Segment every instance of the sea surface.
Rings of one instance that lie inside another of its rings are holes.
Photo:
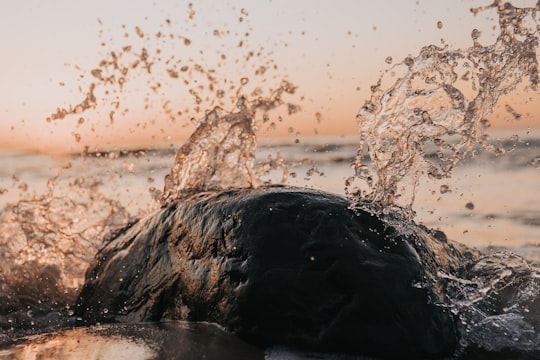
[[[535,262],[540,262],[540,138],[525,134],[519,136],[508,131],[492,133],[493,142],[506,149],[506,154],[498,155],[485,151],[459,164],[451,178],[439,180],[422,178],[416,191],[413,206],[416,221],[445,232],[449,238],[485,251],[507,249]],[[120,150],[92,153],[86,156],[72,155],[55,155],[8,152],[0,153],[0,209],[5,209],[8,205],[43,197],[53,185],[55,196],[67,201],[98,202],[106,199],[114,201],[132,216],[137,217],[150,211],[159,205],[152,194],[163,189],[164,179],[174,161],[176,148],[164,149]],[[261,139],[256,153],[257,161],[262,162],[279,154],[289,165],[283,180],[283,169],[277,169],[264,176],[263,180],[319,189],[345,196],[345,180],[353,174],[352,165],[359,143],[355,136],[329,137],[305,138],[298,142],[294,139]],[[79,189],[91,186],[93,199],[88,199],[88,191],[82,196]]]

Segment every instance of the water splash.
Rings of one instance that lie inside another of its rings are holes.
[[[273,127],[268,112],[283,105],[290,115],[299,110],[299,106],[283,101],[282,95],[295,93],[295,86],[279,77],[277,89],[268,96],[263,96],[277,70],[272,58],[262,46],[255,50],[247,45],[248,29],[238,35],[216,29],[213,34],[221,45],[237,41],[237,47],[223,46],[216,64],[200,65],[196,58],[183,53],[180,59],[178,50],[169,55],[163,48],[180,41],[183,50],[197,46],[171,26],[171,20],[166,20],[162,31],[152,36],[136,26],[134,35],[126,30],[125,37],[129,43],[109,51],[94,69],[86,71],[76,67],[81,73],[79,79],[90,79],[90,83],[79,86],[83,99],[75,104],[59,108],[47,118],[47,122],[75,120],[76,127],[90,127],[93,133],[95,124],[104,119],[112,125],[124,115],[136,109],[126,107],[124,97],[139,93],[141,80],[144,86],[142,103],[145,112],[158,108],[174,124],[180,117],[188,122],[206,109],[213,108],[197,125],[197,130],[181,149],[166,181],[163,193],[154,190],[154,198],[166,202],[177,198],[186,192],[257,186],[261,183],[260,177],[270,170],[286,166],[282,161],[271,159],[261,164],[254,164],[255,132],[263,125]],[[115,200],[100,187],[114,188],[115,181],[136,169],[129,167],[122,172],[110,172],[111,180],[101,171],[99,180],[83,174],[65,175],[64,171],[72,167],[70,163],[60,173],[49,180],[47,191],[40,195],[25,194],[17,201],[0,210],[0,329],[18,329],[34,327],[38,310],[45,315],[62,310],[66,304],[72,304],[84,281],[84,275],[88,265],[103,242],[135,219],[121,200]],[[225,68],[236,63],[243,58],[242,76],[232,80]],[[92,161],[92,149],[86,145],[77,161],[97,166],[104,164]],[[84,146],[89,139],[75,132],[75,140]],[[153,119],[133,125],[144,128],[152,127]],[[164,91],[174,85],[187,93],[186,97],[175,91]],[[232,113],[222,110],[234,101],[236,105]],[[170,93],[183,100],[181,104],[171,99]],[[148,211],[139,207],[139,217]],[[205,60],[204,50],[196,51]],[[186,103],[184,98],[191,99],[193,106]],[[98,118],[88,122],[94,113]],[[263,77],[260,82],[249,81]],[[107,152],[107,157],[115,152]]]
[[[255,158],[254,153],[256,146],[255,134],[253,128],[253,113],[246,105],[246,101],[242,98],[231,113],[226,112],[217,106],[201,120],[196,130],[178,151],[173,165],[170,172],[165,178],[165,185],[161,202],[164,204],[179,198],[183,192],[198,192],[210,190],[221,190],[231,188],[241,188],[254,186],[256,182],[253,168]]]
[[[83,69],[76,65],[72,66],[79,71],[79,92],[83,100],[59,107],[46,118],[47,122],[76,120],[77,125],[72,134],[76,142],[82,145],[104,144],[100,139],[92,139],[92,133],[101,127],[113,129],[127,123],[131,131],[144,129],[152,134],[151,138],[160,142],[176,140],[177,130],[189,126],[209,110],[218,107],[226,109],[233,107],[244,93],[254,99],[271,86],[272,79],[276,85],[285,77],[274,61],[271,50],[260,44],[250,45],[250,34],[252,30],[247,12],[241,8],[237,32],[224,28],[217,28],[210,32],[197,30],[194,15],[179,21],[167,19],[160,24],[157,32],[137,26],[130,30],[123,25],[123,38],[117,39],[104,34],[105,27],[100,30],[101,45],[107,50],[102,59],[92,69]],[[140,112],[147,114],[144,120],[136,120],[131,114]],[[186,35],[203,37],[206,41],[194,42]],[[193,5],[188,5],[189,14],[194,14]],[[149,134],[145,142],[151,139]],[[242,67],[239,72],[239,61]]]
[[[165,178],[165,185],[161,199],[161,204],[166,204],[178,198],[183,194],[213,190],[256,187],[261,184],[260,176],[279,167],[287,166],[281,161],[270,161],[255,165],[256,136],[255,131],[256,126],[255,116],[257,111],[263,111],[263,122],[268,121],[267,112],[285,104],[282,98],[282,93],[293,94],[296,89],[290,82],[283,81],[279,88],[269,97],[260,97],[251,102],[241,96],[232,112],[228,113],[219,107],[213,108],[199,123],[196,130],[178,151],[170,172]],[[287,103],[289,112],[296,108],[293,104]]]
[[[42,329],[63,322],[61,313],[69,314],[70,308],[84,282],[85,273],[90,262],[105,239],[134,219],[120,203],[105,196],[100,191],[101,181],[88,177],[64,178],[64,172],[71,168],[70,163],[47,182],[47,191],[40,195],[28,194],[24,197],[0,210],[0,311],[0,329],[19,331],[23,329]]]
[[[536,330],[540,325],[539,320],[540,270],[536,264],[529,263],[519,256],[506,252],[499,252],[486,255],[464,267],[463,272],[459,277],[439,272],[440,278],[448,282],[447,287],[451,302],[451,311],[458,315],[460,331],[464,335],[461,339],[461,348],[465,349],[469,346],[481,347],[489,351],[501,351],[507,348],[525,351],[534,351],[540,349],[540,335]]]
[[[500,0],[496,0],[491,5],[471,10],[474,14],[489,9],[495,9],[499,19],[500,32],[494,44],[484,46],[479,41],[480,32],[476,29],[472,31],[473,46],[465,49],[452,50],[447,45],[441,48],[434,45],[424,46],[416,57],[408,57],[385,72],[373,88],[371,97],[360,110],[357,117],[361,143],[354,165],[355,174],[347,180],[347,194],[352,201],[376,211],[389,213],[396,210],[405,214],[412,220],[415,190],[420,178],[426,175],[433,180],[450,177],[452,171],[460,161],[475,154],[478,148],[491,150],[500,153],[504,151],[489,144],[487,135],[483,132],[489,125],[486,117],[491,114],[500,97],[511,92],[525,77],[529,78],[531,89],[536,90],[539,81],[537,56],[538,36],[538,23],[537,14],[540,9],[540,4],[530,8],[518,8]],[[428,155],[434,151],[438,155],[433,158]]]
[[[136,26],[133,31],[126,30],[124,37],[130,41],[126,45],[109,50],[96,67],[88,71],[81,70],[81,78],[90,74],[91,83],[82,86],[78,89],[85,98],[77,104],[59,108],[47,118],[47,122],[63,120],[77,115],[79,125],[88,127],[90,122],[83,117],[92,117],[92,111],[97,111],[100,121],[107,112],[110,123],[106,127],[112,126],[116,119],[134,110],[124,107],[124,97],[133,95],[131,86],[139,86],[142,80],[146,85],[146,93],[143,100],[145,113],[159,108],[159,116],[165,115],[171,123],[186,127],[190,120],[197,128],[178,151],[175,162],[165,180],[164,190],[149,189],[155,201],[165,203],[189,192],[258,186],[263,182],[260,177],[277,169],[283,169],[283,180],[287,178],[289,164],[278,155],[262,163],[255,164],[256,132],[262,129],[272,131],[277,123],[271,120],[268,112],[283,105],[290,116],[301,109],[298,105],[282,101],[282,94],[293,94],[297,88],[280,76],[270,52],[260,45],[255,48],[249,45],[249,34],[248,11],[241,9],[240,26],[245,32],[233,32],[217,28],[213,32],[215,43],[210,46],[202,42],[202,48],[193,42],[168,19],[161,25],[158,33],[152,34]],[[166,131],[167,124],[161,130],[167,140],[175,139],[176,133],[173,127]],[[202,55],[215,48],[218,43],[222,49],[211,56],[215,63]],[[270,79],[275,80],[277,88],[268,96],[263,96],[271,86]],[[145,129],[155,125],[155,120],[135,124]],[[239,77],[231,79],[226,68],[232,66]],[[85,145],[86,138],[75,132],[76,141]],[[196,16],[190,3],[188,24]],[[200,121],[195,120],[199,113],[206,114]],[[238,71],[238,59],[242,59],[242,70]],[[181,52],[175,50],[176,43],[181,45]],[[260,121],[255,120],[257,114],[263,114]],[[172,47],[175,51],[168,53],[167,47]],[[223,110],[234,106],[231,112]]]

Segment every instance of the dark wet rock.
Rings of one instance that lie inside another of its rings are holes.
[[[391,357],[437,357],[451,353],[459,341],[454,316],[447,310],[444,279],[437,276],[438,271],[454,272],[477,254],[447,240],[443,235],[413,224],[398,230],[366,212],[350,210],[348,201],[341,197],[313,190],[275,186],[255,190],[247,189],[194,195],[163,208],[128,228],[99,251],[87,274],[86,283],[80,295],[77,313],[86,323],[160,321],[168,319],[216,322],[248,341],[258,345],[279,344],[317,351],[330,351]]]

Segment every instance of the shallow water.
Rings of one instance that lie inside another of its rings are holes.
[[[264,359],[264,351],[240,340],[214,324],[204,323],[169,322],[161,323],[106,325],[60,331],[55,333],[33,336],[4,350],[0,346],[0,359],[70,359],[128,359],[132,360],[163,359]]]

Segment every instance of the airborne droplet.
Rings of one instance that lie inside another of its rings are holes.
[[[481,33],[482,32],[477,29],[473,29],[471,33],[471,39],[472,37],[473,41],[477,41],[481,34]]]
[[[448,185],[444,184],[440,186],[440,190],[439,188],[441,194],[445,194],[446,193],[451,192],[451,191]]]

